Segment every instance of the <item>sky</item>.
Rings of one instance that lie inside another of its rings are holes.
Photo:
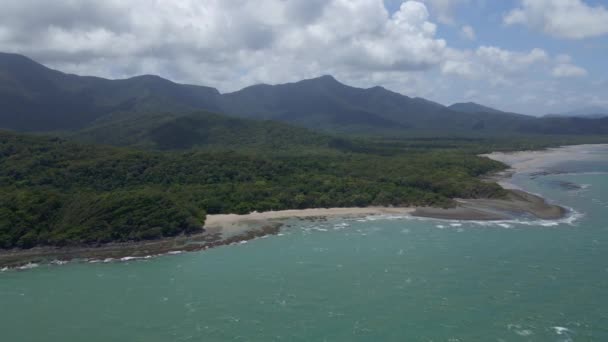
[[[608,107],[608,0],[425,0],[413,1],[391,0],[254,0],[0,0],[0,51],[24,54],[48,66],[65,72],[114,78],[123,78],[144,74],[155,74],[177,82],[213,86],[226,93],[257,83],[279,84],[330,74],[343,83],[359,87],[381,86],[411,96],[422,97],[448,105],[457,102],[473,101],[507,111],[536,115],[566,111],[585,106]]]

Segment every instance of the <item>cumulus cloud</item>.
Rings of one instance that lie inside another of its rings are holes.
[[[425,5],[415,1],[404,1],[395,13],[389,14],[381,0],[265,0],[253,1],[231,0],[180,0],[84,1],[56,0],[51,7],[45,0],[28,0],[18,1],[0,0],[0,49],[27,54],[47,63],[80,72],[90,69],[105,75],[123,76],[138,73],[158,73],[182,81],[208,83],[230,89],[255,82],[282,82],[329,72],[338,73],[356,69],[360,71],[407,71],[426,70],[440,64],[447,42],[436,37],[436,25],[431,22]]]
[[[440,23],[447,24],[453,24],[455,20],[454,19],[454,11],[457,6],[468,3],[470,0],[422,0],[431,7],[437,18]]]
[[[555,57],[555,65],[553,68],[551,73],[553,77],[559,78],[582,77],[587,76],[588,74],[587,70],[581,67],[574,64],[571,56],[566,54],[560,54]]]
[[[503,20],[506,25],[514,25],[521,24],[541,31],[554,37],[569,39],[580,39],[608,34],[608,10],[602,6],[591,6],[580,0],[522,0],[520,7],[514,9],[505,15]]]
[[[441,69],[444,74],[452,75],[456,75],[471,79],[489,79],[496,83],[508,83],[507,78],[529,70],[529,68],[537,64],[543,64],[551,60],[544,50],[536,48],[526,52],[512,51],[493,46],[481,46],[475,50],[468,50],[462,51],[450,49],[447,54],[447,58],[442,65]]]
[[[576,77],[583,77],[587,75],[587,71],[583,68],[572,64],[559,64],[552,69],[552,75],[559,78]]]

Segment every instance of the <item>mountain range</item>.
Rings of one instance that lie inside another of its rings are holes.
[[[447,106],[421,98],[409,97],[378,86],[364,89],[348,86],[328,75],[292,83],[273,85],[262,84],[250,86],[235,92],[223,94],[211,87],[175,83],[157,76],[147,75],[117,80],[68,74],[48,68],[22,55],[0,53],[0,128],[21,131],[55,131],[74,132],[78,136],[112,144],[149,145],[169,147],[173,144],[189,146],[198,145],[197,140],[208,141],[209,134],[226,135],[227,130],[261,125],[254,129],[259,135],[266,130],[277,131],[276,121],[319,131],[376,134],[428,134],[435,135],[458,134],[608,134],[608,119],[570,118],[555,117],[541,118],[501,111],[473,103],[464,103]],[[168,132],[192,137],[180,142],[166,143]],[[242,120],[272,120],[257,123]],[[221,114],[211,117],[209,112]]]

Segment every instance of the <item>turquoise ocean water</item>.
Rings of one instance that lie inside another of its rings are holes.
[[[376,217],[322,221],[294,221],[279,235],[207,251],[140,260],[96,264],[74,263],[58,266],[40,266],[30,270],[0,272],[0,342],[75,341],[451,341],[608,341],[608,147],[590,149],[595,160],[551,166],[561,174],[534,177],[520,173],[512,179],[515,184],[574,210],[569,218],[557,221],[464,222],[394,217]]]

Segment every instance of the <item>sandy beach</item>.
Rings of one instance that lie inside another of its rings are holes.
[[[257,212],[243,215],[227,214],[207,215],[205,225],[205,229],[210,230],[220,229],[225,234],[231,235],[241,233],[245,230],[249,229],[253,225],[257,225],[294,218],[336,217],[347,217],[377,215],[407,215],[414,212],[416,208],[392,207],[367,207],[363,208],[324,208],[310,209]]]
[[[480,155],[503,163],[509,165],[511,173],[524,173],[545,172],[553,166],[563,161],[579,161],[592,160],[594,156],[588,152],[594,148],[607,146],[605,144],[587,144],[585,145],[576,145],[551,148],[544,150],[505,152],[496,152]]]

